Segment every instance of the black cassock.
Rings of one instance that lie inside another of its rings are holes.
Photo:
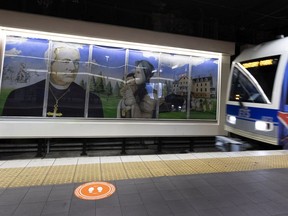
[[[45,79],[39,82],[32,85],[17,89],[12,91],[7,98],[3,109],[2,116],[43,116],[44,95],[45,87]],[[60,90],[56,89],[51,85],[49,87],[48,99],[47,104],[47,111],[45,116],[50,117],[54,116],[57,117],[84,117],[86,92],[82,87],[75,83],[71,83],[68,89],[64,90]],[[103,117],[103,112],[102,103],[99,97],[93,93],[89,93],[88,117]],[[56,100],[58,98],[58,105],[57,110],[55,110]]]

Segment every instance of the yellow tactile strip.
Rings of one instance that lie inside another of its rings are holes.
[[[107,181],[125,179],[148,178],[152,177],[169,176],[194,174],[209,173],[213,173],[241,171],[245,171],[263,169],[284,168],[288,168],[288,154],[283,155],[253,156],[234,157],[196,159],[174,160],[144,161],[139,162],[103,163],[70,165],[52,166],[33,167],[13,168],[0,168],[0,188],[12,187],[35,186],[56,184],[75,183],[94,181]]]
[[[73,182],[80,182],[99,181],[102,179],[101,174],[100,164],[84,164],[86,165],[80,164],[82,165],[77,165],[76,168],[74,177]]]
[[[151,173],[149,169],[144,162],[126,162],[128,163],[123,163],[125,171],[126,171],[128,178],[133,179],[138,178],[142,178],[153,177],[152,171]]]

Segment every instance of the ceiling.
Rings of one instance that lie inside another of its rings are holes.
[[[239,1],[231,0],[151,0],[137,1],[127,0],[123,1],[115,0],[9,0],[1,3],[0,8],[3,9],[65,18],[124,26],[163,32],[186,35],[235,42],[238,47],[244,44],[256,44],[273,39],[280,35],[288,36],[288,5],[287,0],[279,0],[275,1],[267,0],[243,0]]]

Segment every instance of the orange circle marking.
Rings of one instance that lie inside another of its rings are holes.
[[[107,182],[89,182],[91,183],[86,183],[76,188],[74,192],[75,196],[76,196],[81,199],[88,200],[96,200],[105,198],[111,196],[116,190],[115,186],[114,185]]]

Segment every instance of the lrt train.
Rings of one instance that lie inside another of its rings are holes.
[[[47,138],[154,137],[178,137],[213,136],[225,134],[224,126],[225,112],[225,102],[228,76],[230,69],[230,58],[234,53],[234,43],[129,28],[28,14],[1,10],[0,17],[0,139]],[[140,94],[136,95],[133,85],[128,86],[128,79],[136,79],[138,71],[146,76],[145,83],[140,86],[147,88]],[[69,80],[65,85],[58,89],[60,82],[56,83],[55,76],[61,74]],[[140,112],[143,107],[152,112],[143,116],[132,115],[131,110]],[[136,100],[124,101],[124,97],[129,95]],[[145,98],[149,101],[145,106],[139,102]],[[58,68],[58,72],[52,71]],[[68,75],[68,69],[72,74]],[[135,104],[129,105],[130,101]]]
[[[233,61],[228,86],[226,110],[226,122],[225,129],[229,132],[238,136],[274,145],[287,147],[288,139],[288,38],[282,36],[274,40],[263,43],[245,50]]]

